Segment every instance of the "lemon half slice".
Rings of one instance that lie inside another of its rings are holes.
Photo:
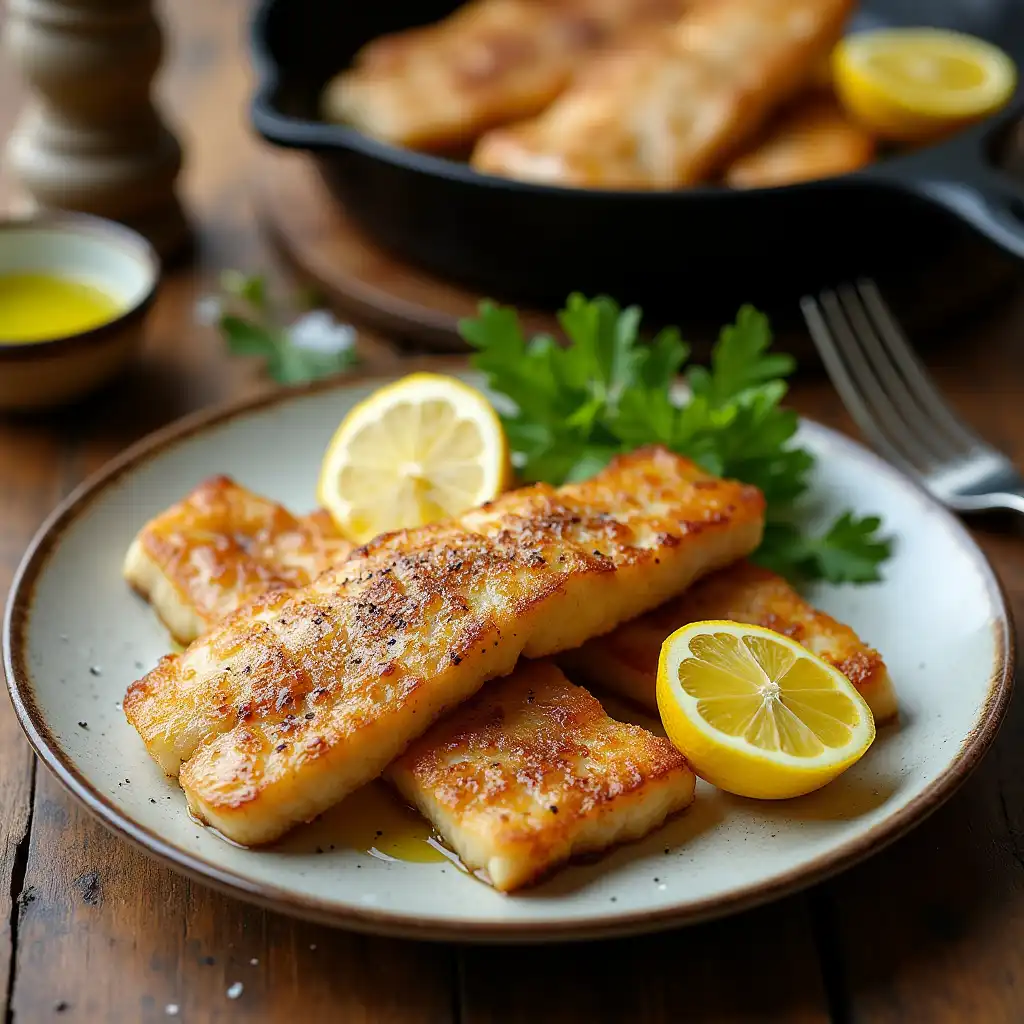
[[[896,142],[915,142],[937,137],[996,111],[1010,99],[1016,86],[1017,72],[1013,60],[1001,49],[977,37],[940,29],[908,28],[855,33],[840,41],[833,53],[833,75],[837,94],[849,113],[875,134]]]
[[[753,798],[780,799],[806,794],[828,783],[862,756],[874,740],[875,726],[869,707],[846,677],[788,637],[761,627],[723,621],[692,622],[671,635],[663,645],[658,671],[657,699],[665,731],[699,776],[728,792]]]
[[[454,377],[429,373],[414,373],[376,391],[349,412],[332,438],[322,463],[317,496],[344,535],[361,544],[384,532],[415,527],[458,514],[496,497],[510,484],[511,474],[507,442],[499,418],[488,400],[478,391]]]

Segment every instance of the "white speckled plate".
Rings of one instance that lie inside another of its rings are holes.
[[[585,865],[572,865],[533,890],[505,897],[449,864],[386,862],[345,846],[319,854],[302,841],[264,852],[235,848],[189,819],[178,787],[164,779],[119,711],[124,689],[169,649],[166,635],[145,604],[130,592],[120,576],[124,551],[140,526],[212,473],[225,473],[301,512],[312,507],[318,464],[325,444],[343,414],[379,382],[361,382],[282,393],[179,423],[137,446],[69,498],[44,526],[22,563],[9,603],[3,641],[7,680],[20,721],[39,755],[66,787],[106,824],[171,865],[243,898],[347,927],[417,937],[467,940],[536,941],[635,933],[725,914],[806,885],[863,858],[906,831],[947,798],[988,749],[1007,705],[1012,683],[1013,633],[999,584],[978,549],[958,522],[872,454],[821,426],[805,424],[804,440],[820,456],[813,490],[823,516],[845,507],[883,515],[898,544],[883,585],[817,589],[809,596],[880,650],[890,666],[901,706],[901,723],[882,730],[869,756],[830,786],[806,798],[774,804],[737,800],[701,784],[694,807],[654,835]]]

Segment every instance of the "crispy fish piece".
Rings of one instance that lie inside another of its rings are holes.
[[[627,189],[672,189],[707,180],[764,125],[774,111],[811,82],[821,56],[839,37],[854,0],[711,0],[697,5],[674,25],[592,58],[578,74],[572,86],[536,118],[490,131],[477,142],[470,163],[481,171],[520,179],[572,186]]]
[[[126,715],[165,772],[177,775],[193,812],[238,843],[270,842],[299,822],[309,820],[379,773],[446,710],[468,698],[490,679],[511,673],[520,655],[537,658],[571,649],[682,592],[693,580],[754,550],[763,532],[764,499],[756,488],[711,477],[689,461],[657,447],[620,457],[589,481],[556,489],[541,484],[518,490],[449,522],[383,536],[298,591],[270,593],[231,616],[179,655],[166,656],[151,673],[130,686],[123,705]]]
[[[329,565],[344,558],[354,547],[339,536],[323,510],[300,520],[278,504],[250,492],[225,475],[207,479],[186,498],[146,524],[134,540],[126,556],[123,573],[127,580],[151,605],[178,644],[187,645],[233,611],[269,591],[306,585]]]
[[[327,85],[321,102],[325,118],[351,124],[364,132],[397,145],[440,151],[473,142],[486,128],[537,114],[564,89],[581,60],[619,34],[645,25],[667,23],[679,16],[693,0],[473,0],[437,24],[387,35],[373,40],[358,53],[351,68],[340,73]]]
[[[871,163],[875,156],[876,144],[872,135],[850,119],[834,97],[818,93],[802,97],[774,122],[756,144],[727,167],[724,174],[725,183],[736,188],[773,187],[849,173]]]
[[[616,693],[657,714],[656,679],[660,650],[665,639],[675,630],[691,622],[718,619],[755,624],[788,635],[847,676],[868,703],[878,724],[896,717],[898,711],[895,692],[887,669],[879,653],[863,643],[854,630],[810,606],[782,577],[746,562],[741,562],[706,577],[677,598],[605,636],[598,637],[559,658],[559,663],[573,679]]]
[[[496,888],[507,892],[533,882],[574,855],[599,851],[619,842],[641,838],[693,801],[695,778],[683,756],[668,741],[634,725],[614,721],[586,690],[569,682],[557,667],[545,660],[522,662],[512,675],[491,684],[422,736],[386,771],[386,778],[430,820],[467,866],[481,871]]]
[[[499,890],[510,891],[532,882],[576,853],[593,852],[646,834],[693,800],[694,776],[672,744],[642,728],[612,721],[592,696],[569,682],[551,662],[522,662],[511,676],[498,680],[437,725],[384,774],[419,809],[469,867],[480,870]],[[267,552],[292,549],[274,534],[275,524],[288,536],[295,532],[295,519],[277,514],[280,508],[223,477],[208,481],[157,519],[163,535],[174,532],[170,561],[155,563],[162,576],[173,581],[177,600],[191,607],[195,618],[209,626],[238,608],[238,588],[232,583],[238,548],[249,552],[259,542]],[[326,541],[310,548],[310,576],[318,576],[345,547],[329,515],[322,511],[299,520]],[[203,549],[211,560],[221,560],[221,571],[185,574],[175,570],[182,549]],[[210,505],[210,493],[224,497],[215,523],[195,512]],[[260,565],[277,581],[292,567],[269,560]],[[252,515],[253,509],[274,510],[274,516]]]

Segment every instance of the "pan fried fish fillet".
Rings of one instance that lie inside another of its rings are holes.
[[[333,562],[342,560],[353,547],[337,535],[327,513],[320,511],[304,520],[298,519],[280,505],[250,492],[223,475],[206,480],[183,500],[145,525],[128,550],[123,571],[126,579],[148,601],[176,641],[185,646],[236,609],[267,591],[306,585]]]
[[[640,838],[693,800],[695,778],[682,757],[668,741],[640,727],[612,721],[593,697],[567,680],[551,662],[522,661],[511,676],[497,680],[414,743],[414,748],[388,769],[385,776],[421,811],[468,866],[480,870],[500,890],[508,892],[534,881],[576,853],[599,851],[624,840]],[[308,526],[323,543],[311,545],[301,570],[312,578],[341,560],[346,550],[329,515],[322,511],[297,521],[274,504],[221,477],[207,481],[141,531],[131,550],[143,549],[152,533],[175,536],[175,543],[161,548],[151,545],[150,566],[206,629],[235,610],[241,599],[234,575],[237,563],[258,545],[270,557],[259,565],[275,582],[287,576],[292,565],[274,565],[272,551],[294,551],[284,539],[296,533],[296,522]],[[181,572],[181,551],[204,551],[204,572]],[[201,513],[216,504],[217,520]],[[151,601],[160,588],[144,591]]]
[[[867,165],[874,159],[876,146],[873,136],[848,117],[834,97],[824,94],[810,94],[799,100],[768,128],[756,144],[727,167],[723,178],[728,185],[739,188],[778,186],[845,174]]]
[[[386,771],[386,776],[434,825],[469,868],[482,870],[495,887],[506,892],[534,881],[575,854],[600,851],[616,843],[642,837],[693,801],[695,778],[682,755],[668,741],[637,726],[613,721],[593,696],[569,682],[557,667],[545,660],[522,662],[512,675],[492,683],[421,737]]]
[[[742,557],[758,546],[763,528],[764,497],[754,487],[710,477],[691,462],[657,447],[620,457],[589,481],[556,489],[542,485],[521,489],[445,523],[382,536],[302,589],[271,593],[235,613],[179,655],[168,656],[127,691],[125,713],[165,772],[178,775],[192,811],[233,840],[250,845],[271,841],[299,822],[310,819],[380,772],[446,710],[468,698],[488,680],[511,672],[520,655],[537,658],[571,649],[680,593],[698,577]]]
[[[322,105],[325,118],[351,124],[374,137],[413,148],[438,150],[472,142],[485,128],[537,114],[561,92],[582,59],[617,35],[644,25],[667,23],[680,15],[692,0],[473,0],[439,23],[383,36],[370,42],[357,54],[352,67],[336,76],[325,89]]]
[[[878,724],[896,717],[898,708],[892,682],[880,654],[863,643],[853,630],[805,602],[782,577],[743,561],[706,577],[674,600],[604,636],[593,639],[579,649],[560,656],[559,662],[572,678],[614,692],[657,714],[656,679],[660,650],[665,639],[677,629],[696,620],[723,619],[759,625],[787,635],[844,673],[867,701]]]
[[[761,128],[773,112],[811,82],[820,59],[840,35],[854,0],[711,0],[697,5],[674,25],[596,56],[580,71],[572,85],[539,116],[518,124],[495,128],[479,140],[470,161],[480,171],[521,179],[573,186],[628,189],[670,189],[705,181]]]

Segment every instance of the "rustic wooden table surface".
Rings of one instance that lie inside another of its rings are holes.
[[[530,949],[432,945],[361,936],[296,921],[228,899],[174,874],[106,832],[70,799],[45,770],[38,769],[6,700],[0,704],[0,1001],[8,1020],[167,1020],[170,1004],[184,1021],[251,1019],[412,1024],[416,1022],[662,1022],[692,1020],[1015,1022],[1024,1021],[1024,710],[1017,700],[991,754],[958,794],[915,832],[863,865],[809,892],[726,921],[638,940]],[[257,146],[244,125],[249,75],[243,48],[247,5],[239,0],[176,0],[167,10],[170,60],[160,87],[188,153],[183,192],[200,236],[197,259],[162,285],[142,361],[119,385],[78,409],[36,421],[0,421],[0,584],[5,590],[21,553],[45,514],[77,482],[137,437],[189,410],[261,387],[254,368],[227,357],[212,330],[194,325],[193,306],[224,266],[265,269],[270,258],[255,229],[246,187]],[[932,360],[950,394],[991,439],[1024,463],[1024,287],[1018,297],[982,313]],[[995,522],[978,534],[1024,622],[1024,529]],[[800,410],[845,429],[834,395],[823,381],[809,378],[794,389]],[[0,62],[0,140],[9,130],[19,102],[18,89]],[[384,365],[398,360],[385,343],[367,339],[366,360]],[[238,980],[245,988],[236,1001],[225,993]],[[0,202],[12,194],[0,179]]]

